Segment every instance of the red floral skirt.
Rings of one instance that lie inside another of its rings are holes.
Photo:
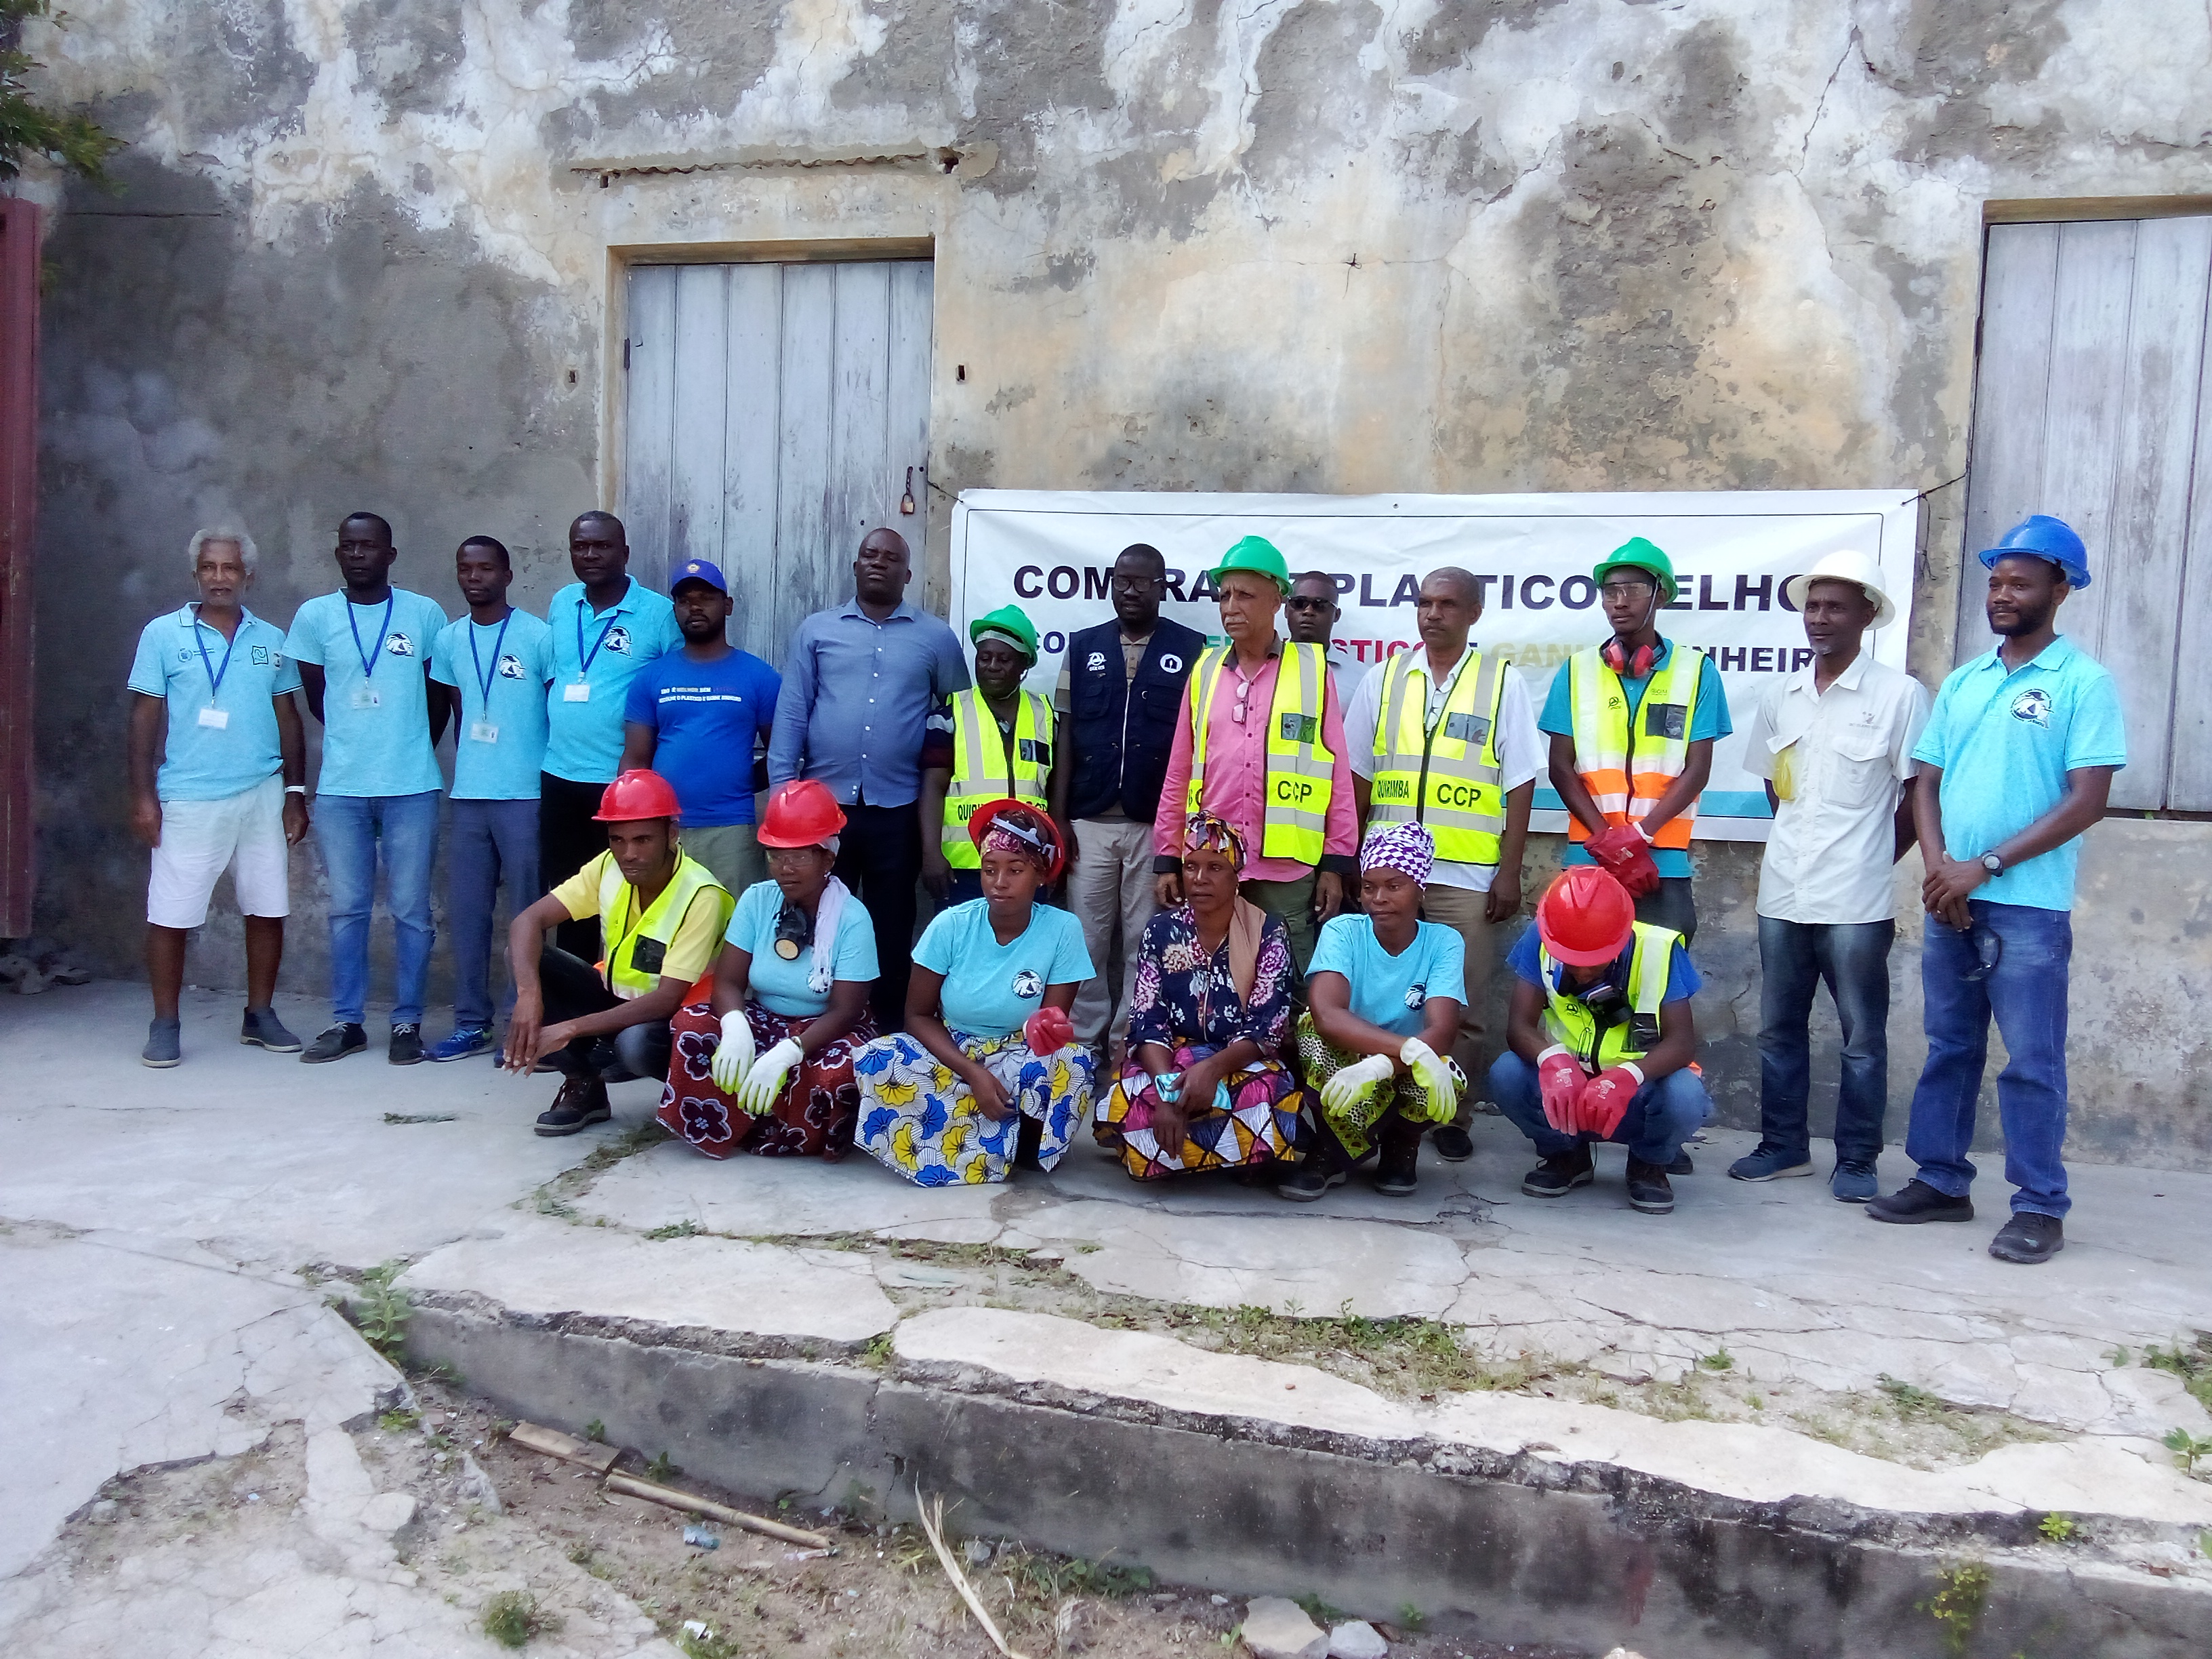
[[[846,1035],[800,1060],[768,1115],[756,1116],[743,1110],[710,1079],[710,1061],[720,1043],[720,1022],[706,1000],[683,1006],[673,1020],[671,1066],[658,1116],[663,1126],[709,1158],[723,1158],[737,1150],[763,1156],[818,1156],[830,1162],[844,1158],[853,1143],[860,1100],[853,1063],[859,1049],[878,1034],[870,1014]],[[811,1018],[786,1018],[749,1000],[745,1010],[757,1054],[811,1024]]]

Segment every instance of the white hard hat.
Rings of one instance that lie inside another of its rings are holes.
[[[1896,607],[1885,590],[1881,571],[1873,557],[1856,550],[1837,550],[1823,555],[1808,573],[1790,577],[1784,584],[1784,595],[1792,606],[1802,611],[1810,583],[1822,580],[1836,580],[1851,582],[1860,586],[1876,608],[1870,627],[1879,629],[1896,618]]]

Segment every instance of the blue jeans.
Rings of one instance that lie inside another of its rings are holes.
[[[1761,916],[1758,924],[1762,978],[1761,1025],[1759,1039],[1761,1080],[1761,1147],[1799,1164],[1809,1158],[1810,1013],[1818,986],[1825,981],[1837,1007],[1842,1030],[1841,1086],[1832,1134],[1838,1161],[1873,1164],[1882,1146],[1887,1080],[1887,1020],[1889,994],[1887,961],[1896,925],[1890,919],[1856,924],[1803,924]]]
[[[1549,1159],[1602,1139],[1626,1145],[1632,1158],[1664,1167],[1675,1160],[1684,1143],[1711,1117],[1713,1108],[1700,1076],[1686,1067],[1647,1083],[1636,1093],[1613,1135],[1602,1137],[1589,1133],[1571,1136],[1555,1131],[1544,1117],[1537,1069],[1509,1049],[1501,1054],[1488,1073],[1491,1097],[1504,1115],[1530,1138],[1540,1158]]]
[[[429,886],[436,843],[440,793],[428,791],[397,797],[317,796],[313,824],[330,883],[329,917],[334,1014],[339,1024],[362,1024],[368,987],[368,947],[380,840],[387,878],[387,905],[394,921],[397,973],[392,1024],[419,1024],[434,939]]]
[[[1928,1058],[1912,1097],[1905,1148],[1923,1182],[1952,1197],[1966,1196],[1977,1170],[1969,1158],[1992,1015],[2009,1054],[1996,1085],[2013,1210],[2063,1218],[2070,1206],[2062,1154],[2068,1115],[2066,1059],[2068,973],[2073,939],[2069,913],[1970,900],[1973,932],[1964,934],[1931,917],[1926,922],[1922,963]],[[1965,980],[1987,959],[1990,936],[2000,942],[1997,965],[1981,980]]]
[[[448,851],[448,916],[455,967],[454,1024],[457,1029],[490,1026],[493,1013],[489,977],[497,890],[504,883],[510,912],[517,915],[543,895],[538,872],[538,802],[535,799],[456,799],[453,802]],[[510,972],[501,1012],[512,1010],[514,992]]]

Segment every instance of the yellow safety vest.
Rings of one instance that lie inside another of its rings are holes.
[[[1327,664],[1324,647],[1283,641],[1265,735],[1266,765],[1261,855],[1317,866],[1325,851],[1327,817],[1333,794],[1335,757],[1322,738]],[[1233,645],[1209,649],[1190,677],[1191,768],[1185,803],[1187,815],[1201,811],[1208,719],[1213,694],[1234,649]]]
[[[1010,774],[1004,736],[979,690],[971,689],[952,696],[954,764],[945,800],[939,845],[950,867],[980,869],[980,854],[968,831],[974,812],[991,801],[1012,796],[1041,811],[1047,810],[1046,785],[1052,764],[1053,714],[1048,700],[1039,693],[1019,692]]]
[[[1567,665],[1576,770],[1601,812],[1615,826],[1644,819],[1679,776],[1686,765],[1705,656],[1702,652],[1677,641],[1646,684],[1632,731],[1626,688],[1595,647],[1574,653]],[[1657,831],[1652,841],[1656,848],[1686,848],[1690,845],[1695,801]],[[1568,832],[1573,843],[1588,840],[1588,828],[1571,815]]]
[[[1588,1065],[1601,1069],[1643,1057],[1659,1041],[1659,1012],[1669,982],[1672,952],[1682,936],[1673,931],[1638,921],[1633,925],[1633,948],[1627,987],[1631,1019],[1599,1029],[1596,1018],[1581,999],[1556,987],[1558,963],[1539,943],[1539,958],[1547,999],[1544,1025],[1553,1041],[1567,1048]]]
[[[1504,817],[1501,770],[1497,751],[1497,724],[1504,688],[1502,656],[1475,651],[1462,664],[1435,727],[1427,725],[1431,673],[1423,648],[1413,647],[1393,654],[1382,671],[1382,714],[1376,729],[1369,827],[1412,820],[1423,822],[1434,838],[1437,858],[1451,862],[1494,866],[1499,861]],[[1419,690],[1413,686],[1417,673],[1423,679]]]
[[[714,931],[718,937],[726,927],[736,902],[708,868],[679,850],[678,865],[667,885],[641,915],[636,914],[637,892],[609,855],[599,879],[599,917],[608,949],[601,966],[611,992],[625,1000],[652,992],[659,987],[666,948],[688,915],[693,902],[709,892],[718,912]]]

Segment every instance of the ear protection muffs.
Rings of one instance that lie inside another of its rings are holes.
[[[1644,678],[1651,672],[1656,654],[1655,647],[1649,646],[1638,647],[1632,658],[1616,638],[1606,641],[1600,648],[1601,660],[1617,674],[1628,678]]]

